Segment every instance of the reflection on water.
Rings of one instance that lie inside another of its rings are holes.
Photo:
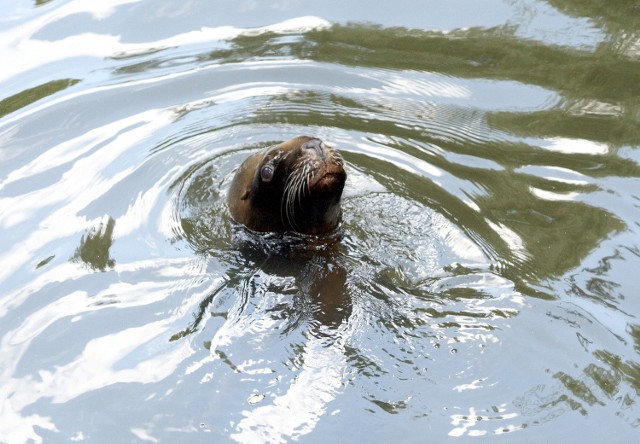
[[[37,87],[30,88],[0,101],[0,117],[9,114],[41,99],[78,83],[78,79],[66,79],[64,80],[59,80],[51,81]]]
[[[0,73],[0,246],[0,442],[109,441],[270,442],[346,440],[422,442],[427,431],[436,442],[458,439],[480,442],[506,433],[510,442],[612,440],[632,442],[640,425],[640,330],[635,273],[640,265],[639,214],[640,17],[636,2],[516,1],[479,3],[426,1],[431,14],[416,14],[425,1],[390,11],[356,1],[340,9],[327,2],[222,2],[222,10],[199,1],[161,6],[140,0],[115,0],[99,4],[58,0],[12,5],[0,23],[0,52],[13,63]],[[318,136],[340,149],[349,168],[340,230],[331,237],[257,236],[232,223],[224,200],[235,168],[252,152],[301,134]]]
[[[109,250],[113,242],[113,234],[115,223],[114,219],[108,218],[106,224],[100,223],[97,229],[92,229],[85,235],[81,239],[80,245],[73,256],[71,260],[75,262],[83,262],[92,269],[99,271],[104,271],[108,268],[113,268],[116,262],[109,256]]]

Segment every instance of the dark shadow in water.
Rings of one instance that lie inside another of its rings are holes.
[[[93,270],[98,271],[106,271],[107,268],[113,268],[115,265],[115,260],[110,257],[109,251],[113,243],[113,233],[115,225],[115,220],[109,217],[106,223],[100,223],[98,227],[91,228],[83,235],[79,246],[70,260],[77,263],[83,263]]]
[[[490,113],[490,123],[521,135],[541,136],[550,135],[570,137],[576,135],[621,146],[640,143],[640,130],[634,117],[640,109],[635,99],[640,93],[640,62],[597,52],[581,51],[569,48],[547,46],[539,42],[518,39],[511,29],[500,28],[487,30],[475,29],[444,35],[440,33],[394,29],[381,29],[357,27],[337,27],[333,30],[313,34],[311,38],[316,40],[315,55],[317,59],[342,63],[398,69],[407,69],[450,74],[463,78],[509,79],[543,87],[560,93],[569,102],[556,109],[531,113]],[[624,103],[623,115],[619,117],[576,112],[568,112],[571,105],[578,105],[586,98],[611,103]],[[510,126],[508,116],[518,119]]]
[[[637,393],[640,388],[640,365],[632,360],[626,360],[621,357],[606,350],[597,350],[592,354],[598,359],[582,368],[576,368],[574,372],[558,371],[552,375],[560,384],[554,388],[538,386],[514,400],[514,405],[521,409],[527,415],[547,413],[554,410],[560,411],[566,408],[570,410],[579,412],[582,416],[589,416],[596,406],[602,408],[613,402],[619,403],[622,407],[616,415],[633,427],[640,427],[640,420],[634,415],[632,406],[636,404]],[[638,339],[638,326],[631,326],[635,330],[632,334]]]
[[[338,328],[349,319],[352,311],[351,297],[347,289],[347,269],[342,263],[338,244],[332,243],[320,251],[298,244],[294,251],[277,251],[266,254],[257,250],[252,246],[244,250],[244,256],[249,262],[257,264],[253,273],[247,280],[244,288],[249,290],[242,297],[263,297],[260,290],[256,292],[255,277],[261,281],[268,280],[272,282],[286,282],[285,286],[276,285],[271,290],[282,294],[289,295],[288,299],[270,309],[272,317],[278,318],[284,323],[281,333],[286,334],[297,331],[307,331],[314,336],[325,335]],[[260,260],[256,262],[256,254],[260,256]]]
[[[202,62],[234,63],[257,58],[292,57],[359,67],[370,67],[447,74],[462,78],[507,79],[540,86],[559,93],[572,104],[579,105],[586,97],[603,102],[624,104],[623,115],[617,118],[586,113],[582,116],[567,112],[568,104],[563,104],[561,109],[539,114],[533,112],[531,119],[540,124],[533,126],[515,125],[509,129],[525,129],[530,134],[574,135],[577,125],[596,140],[604,140],[615,145],[640,144],[640,129],[635,118],[640,109],[636,99],[640,93],[640,61],[606,51],[591,51],[559,46],[550,46],[538,41],[519,39],[514,27],[506,26],[488,29],[478,28],[451,31],[447,33],[399,28],[384,28],[373,25],[348,24],[334,26],[327,30],[309,32],[300,40],[282,42],[279,35],[266,33],[256,36],[242,36],[233,40],[233,50],[220,50],[201,56]],[[619,30],[621,37],[633,39],[638,36],[636,29],[626,26],[627,34]],[[357,128],[350,126],[356,119],[340,124],[341,119],[336,119],[337,127]],[[373,122],[392,127],[389,122]],[[635,11],[634,6],[629,4],[627,9]],[[332,115],[324,115],[324,119],[331,119]]]
[[[19,93],[0,101],[0,117],[2,117],[29,105],[43,98],[68,88],[81,81],[76,79],[63,79],[48,82],[44,84],[22,91]]]
[[[243,258],[246,264],[256,264],[255,270],[277,279],[287,278],[293,281],[287,285],[291,288],[292,299],[290,305],[283,306],[279,314],[288,324],[284,332],[296,329],[303,321],[318,321],[322,326],[337,328],[350,317],[352,303],[346,287],[347,279],[347,270],[343,263],[338,233],[336,236],[302,238],[295,235],[288,239],[271,240],[265,248],[252,242],[240,246]],[[263,235],[252,233],[248,236],[261,236]],[[258,239],[258,244],[264,245],[262,239]]]
[[[38,269],[45,266],[52,261],[55,257],[55,255],[52,255],[48,257],[39,262],[36,266],[36,269]]]
[[[194,314],[194,320],[186,329],[173,335],[170,340],[176,340],[196,332],[212,314],[211,308],[216,300],[230,297],[241,300],[238,304],[243,307],[249,305],[251,298],[267,297],[266,293],[271,292],[287,296],[286,300],[270,308],[270,317],[281,320],[286,325],[280,330],[283,335],[296,330],[306,323],[311,325],[311,334],[317,335],[327,327],[331,329],[337,328],[349,319],[352,303],[347,287],[347,268],[343,262],[338,235],[325,237],[285,235],[251,233],[242,227],[234,227],[235,234],[227,242],[227,252],[214,248],[204,254],[225,258],[228,262],[226,272],[228,279],[224,284],[200,302],[198,312]],[[194,221],[183,221],[183,226],[194,227]],[[191,239],[202,234],[191,231],[188,235]],[[200,239],[195,243],[201,248],[204,242]]]
[[[636,42],[640,34],[640,2],[637,0],[617,0],[613,2],[609,0],[591,0],[587,2],[580,0],[546,0],[559,10],[569,15],[587,17],[594,21],[606,29],[610,37],[610,41],[618,41],[621,39],[632,41],[634,38]]]

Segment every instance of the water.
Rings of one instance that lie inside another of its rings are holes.
[[[637,271],[640,267],[640,105],[640,7],[636,1],[408,1],[388,6],[362,2],[156,2],[128,0],[5,2],[0,27],[0,85],[0,442],[399,442],[634,442],[640,425],[640,332]],[[318,136],[342,151],[349,175],[343,202],[344,219],[339,235],[311,242],[253,237],[231,223],[224,200],[235,167],[251,152],[301,134]]]

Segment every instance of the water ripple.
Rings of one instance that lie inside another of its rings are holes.
[[[637,327],[633,272],[639,263],[638,218],[637,104],[633,101],[635,62],[625,59],[607,65],[597,54],[520,39],[532,29],[459,29],[448,32],[331,24],[318,17],[301,17],[260,27],[204,26],[135,42],[117,33],[77,33],[68,20],[105,19],[140,1],[125,0],[90,6],[78,1],[52,2],[24,16],[13,7],[0,35],[0,50],[12,63],[0,76],[6,96],[0,103],[0,225],[3,231],[0,259],[0,360],[1,434],[13,442],[100,438],[108,417],[110,439],[182,440],[189,438],[252,441],[326,440],[326,429],[344,430],[346,440],[393,440],[406,427],[428,427],[436,438],[508,434],[526,440],[534,428],[551,437],[563,425],[611,423],[627,438],[637,424]],[[251,234],[231,222],[225,200],[235,169],[248,154],[302,133],[322,138],[342,151],[348,171],[341,228],[334,237],[316,240]],[[587,81],[606,72],[608,86]],[[367,426],[351,439],[353,421]]]

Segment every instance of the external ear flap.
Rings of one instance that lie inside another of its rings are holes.
[[[246,200],[248,199],[249,195],[250,194],[248,189],[247,189],[240,198],[242,200]]]

